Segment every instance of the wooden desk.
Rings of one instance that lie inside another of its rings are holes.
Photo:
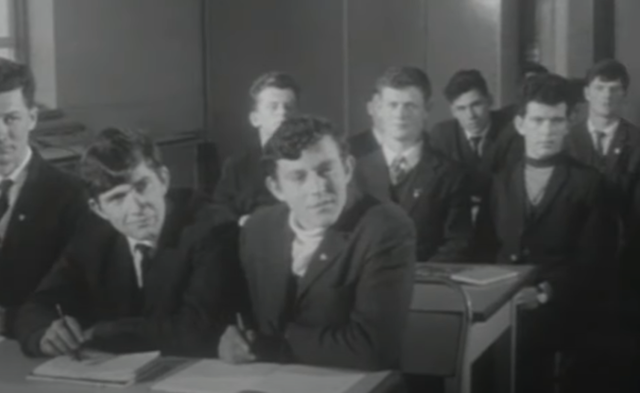
[[[202,131],[196,129],[195,131],[173,132],[162,132],[150,134],[160,149],[164,161],[172,175],[172,186],[185,187],[195,187],[197,182],[196,148],[198,143],[202,141]],[[44,158],[62,169],[75,172],[77,163],[85,148],[92,138],[92,132],[86,132],[57,135],[34,135],[33,144]]]
[[[113,388],[102,388],[52,382],[28,381],[24,377],[45,360],[41,359],[31,359],[26,357],[21,353],[17,342],[10,340],[5,340],[0,345],[0,392],[5,393],[81,393],[114,392],[133,393],[150,392],[150,387],[166,375],[155,380],[135,385],[125,389]],[[369,374],[349,391],[349,393],[398,393],[403,392],[401,379],[396,373],[388,372],[380,372]]]
[[[463,307],[462,299],[449,288],[442,286],[415,282],[407,335],[403,351],[403,371],[414,374],[431,375],[450,377],[455,373],[458,337],[460,332]],[[519,272],[515,278],[484,286],[463,286],[470,299],[473,312],[473,320],[469,330],[464,359],[464,371],[462,377],[462,392],[470,392],[472,365],[480,356],[504,335],[509,333],[511,339],[503,361],[509,372],[509,390],[513,391],[515,371],[513,365],[515,357],[515,343],[517,312],[514,297],[524,287],[531,284],[534,278],[535,270],[532,266],[507,266]]]

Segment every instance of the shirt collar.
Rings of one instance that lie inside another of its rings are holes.
[[[587,126],[590,133],[593,134],[597,131],[600,131],[604,133],[608,137],[614,134],[620,123],[619,119],[617,120],[607,127],[603,129],[597,129],[589,119],[587,122]]]
[[[12,173],[5,177],[0,174],[0,181],[7,180],[7,179],[11,180],[15,183],[28,165],[33,155],[32,149],[28,145],[25,157],[20,165],[14,169]]]
[[[292,230],[297,238],[302,239],[316,239],[322,237],[327,228],[306,229],[301,227],[298,222],[295,218],[293,212],[290,212],[289,217],[289,225]]]
[[[149,247],[152,249],[156,248],[155,247],[152,241],[142,241],[128,237],[127,238],[127,239],[131,253],[135,258],[136,252],[136,246],[139,245],[144,245]]]
[[[475,135],[471,135],[467,130],[463,129],[463,130],[468,141],[471,141],[471,138],[478,136],[483,140],[487,136],[489,131],[491,127],[491,123],[490,121],[487,125],[479,134]]]
[[[422,153],[424,141],[421,138],[419,142],[399,153],[396,152],[387,147],[377,133],[373,132],[373,134],[376,140],[381,147],[386,163],[390,166],[396,159],[400,157],[404,157],[406,161],[409,168],[413,167],[420,161]]]

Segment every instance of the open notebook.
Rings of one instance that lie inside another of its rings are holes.
[[[504,267],[492,265],[457,265],[453,264],[449,265],[435,265],[427,263],[425,264],[419,264],[416,269],[416,279],[418,282],[427,280],[432,277],[443,278],[447,278],[464,284],[477,285],[485,285],[513,278],[519,275],[517,271]]]
[[[156,351],[121,355],[114,355],[97,352],[83,353],[83,360],[78,361],[69,356],[59,356],[44,363],[34,369],[27,379],[86,384],[113,387],[126,387],[154,372],[159,364],[160,353]]]
[[[178,393],[234,393],[245,392],[276,393],[343,393],[347,391],[362,379],[365,375],[361,373],[296,365],[281,365],[265,363],[258,363],[242,365],[230,365],[217,360],[202,360],[154,385],[151,389],[155,391]]]

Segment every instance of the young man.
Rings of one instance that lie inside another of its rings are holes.
[[[588,118],[573,128],[567,140],[567,148],[572,157],[585,164],[594,167],[603,174],[606,180],[608,203],[615,208],[619,226],[622,251],[627,259],[621,273],[629,287],[637,287],[640,270],[636,270],[638,253],[637,239],[640,234],[640,130],[621,116],[630,82],[630,78],[625,66],[616,60],[603,60],[592,67],[587,73],[584,95],[588,104]],[[617,269],[614,264],[610,264],[609,269]]]
[[[553,370],[553,356],[561,344],[584,325],[583,312],[601,293],[599,282],[595,280],[596,271],[603,278],[601,267],[613,253],[615,242],[611,235],[611,222],[603,196],[603,179],[596,171],[574,160],[563,153],[563,142],[569,131],[569,116],[572,106],[570,87],[564,78],[554,75],[531,77],[524,86],[515,123],[518,132],[523,136],[525,155],[521,162],[495,176],[487,209],[482,210],[478,229],[480,244],[484,247],[493,246],[490,253],[501,264],[535,264],[539,268],[535,286],[527,289],[519,296],[522,307],[535,310],[524,313],[521,327],[519,350],[522,356],[519,366],[522,392],[548,392]]]
[[[13,337],[13,320],[18,309],[47,273],[70,239],[79,217],[87,208],[80,181],[48,164],[29,143],[30,132],[36,127],[38,115],[35,99],[35,82],[29,67],[0,58],[0,334]]]
[[[394,202],[401,206],[412,219],[417,230],[417,256],[419,261],[459,261],[464,259],[471,236],[471,218],[470,195],[463,169],[433,150],[427,140],[425,132],[431,88],[427,75],[416,67],[393,67],[386,71],[378,80],[374,97],[369,107],[373,115],[373,129],[352,137],[350,143],[356,162],[355,181],[360,188],[381,200]]]
[[[241,257],[252,300],[254,325],[252,332],[240,332],[237,327],[229,327],[221,341],[219,353],[222,359],[232,362],[258,360],[302,363],[314,365],[372,370],[395,368],[399,366],[399,352],[413,286],[415,235],[411,222],[401,210],[392,204],[382,203],[349,187],[354,163],[342,139],[327,121],[309,117],[286,119],[265,147],[265,168],[268,174],[267,186],[281,204],[257,212],[247,221],[241,235]]]
[[[277,202],[266,188],[265,183],[265,176],[262,166],[261,159],[263,147],[284,119],[296,112],[298,100],[300,95],[300,88],[292,76],[279,72],[269,72],[259,77],[253,84],[250,90],[252,109],[249,116],[250,124],[257,130],[258,136],[245,152],[236,156],[229,158],[223,166],[222,175],[214,194],[214,202],[226,206],[241,225],[259,207],[273,204]]]
[[[102,131],[85,153],[81,163],[81,173],[90,194],[89,204],[93,213],[85,216],[79,225],[78,232],[54,268],[21,310],[16,321],[16,331],[23,350],[28,356],[52,356],[74,352],[81,348],[96,348],[112,352],[159,350],[166,354],[193,356],[215,356],[219,337],[227,323],[233,318],[235,291],[238,291],[239,265],[234,254],[238,228],[234,222],[214,227],[215,213],[209,205],[189,190],[168,190],[170,182],[168,169],[162,164],[158,150],[149,137],[139,132],[111,128]],[[66,315],[61,319],[57,308]]]
[[[450,104],[450,109],[454,118],[437,124],[429,134],[431,145],[449,158],[463,164],[467,170],[473,183],[473,191],[474,200],[478,203],[483,194],[487,191],[492,173],[499,171],[506,164],[508,149],[508,144],[498,143],[501,133],[512,119],[501,114],[497,111],[491,111],[493,100],[484,78],[478,70],[462,70],[453,75],[444,89],[444,95]]]

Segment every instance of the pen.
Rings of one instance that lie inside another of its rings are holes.
[[[242,315],[239,313],[237,313],[236,316],[236,321],[239,329],[243,332],[245,331],[245,327],[243,322]]]
[[[58,316],[62,321],[62,324],[63,322],[65,328],[73,335],[73,333],[70,327],[67,322],[64,314],[60,305],[61,304],[56,304],[56,308]],[[74,351],[73,350],[71,354],[74,360],[79,361],[83,360],[82,359],[79,351],[78,349]]]

